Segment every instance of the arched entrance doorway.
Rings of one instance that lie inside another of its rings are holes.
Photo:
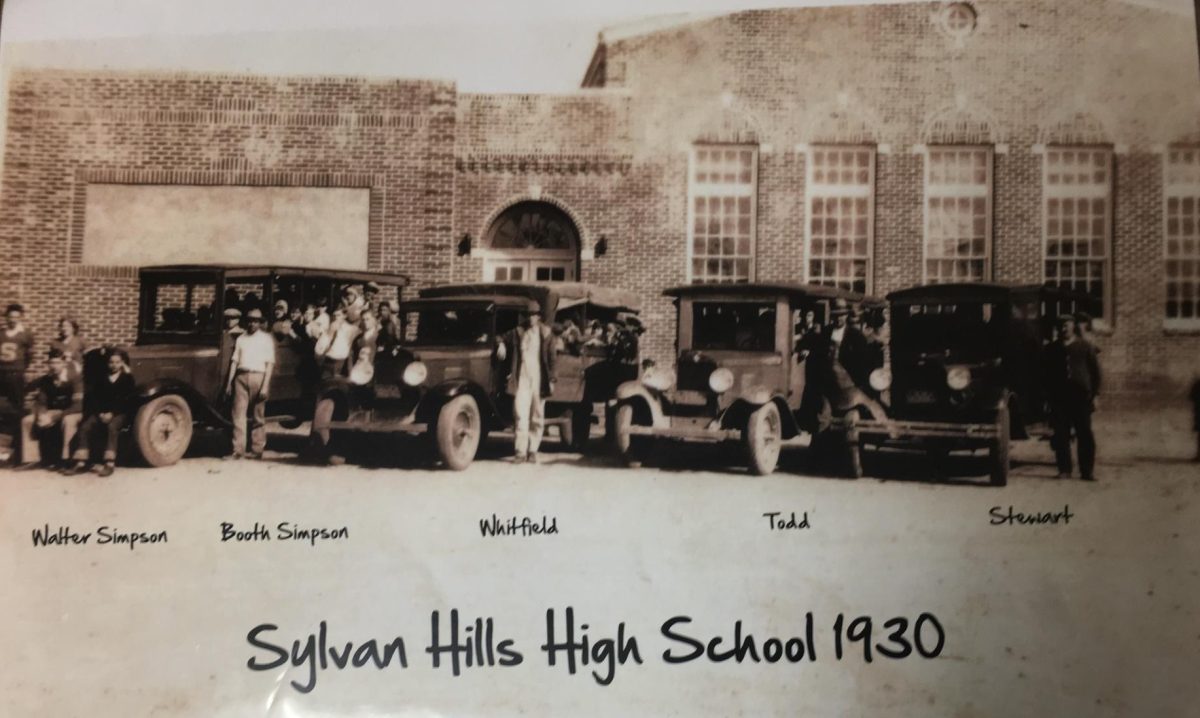
[[[487,229],[483,281],[575,281],[578,276],[580,244],[579,232],[570,217],[560,208],[550,203],[538,201],[523,201],[506,208]]]

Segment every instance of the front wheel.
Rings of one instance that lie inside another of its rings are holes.
[[[990,481],[993,486],[1006,486],[1008,477],[1010,460],[1010,442],[1011,420],[1010,412],[1007,405],[1002,405],[997,413],[996,422],[997,436],[989,452],[990,474]]]
[[[453,470],[463,470],[471,464],[476,454],[481,437],[481,418],[478,406],[473,397],[464,395],[452,399],[439,409],[435,430],[437,449],[440,457],[447,467]]]
[[[745,440],[750,471],[758,475],[767,475],[774,471],[779,458],[782,436],[782,424],[777,406],[773,402],[769,402],[753,412],[749,417],[745,435]]]
[[[192,413],[186,401],[178,395],[164,395],[147,402],[136,413],[133,430],[137,447],[146,463],[153,467],[167,466],[178,462],[189,447],[193,433]]]

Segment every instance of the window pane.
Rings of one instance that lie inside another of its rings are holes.
[[[1166,219],[1164,277],[1166,285],[1165,318],[1171,320],[1200,320],[1200,153],[1194,148],[1177,148],[1171,149],[1167,157],[1164,188]]]
[[[1095,300],[1095,307],[1104,316],[1108,310],[1103,304],[1109,250],[1109,215],[1111,198],[1110,176],[1108,171],[1110,152],[1102,148],[1059,148],[1045,153],[1044,183],[1045,223],[1044,274],[1048,284],[1086,293]]]
[[[691,273],[693,282],[720,282],[747,281],[751,279],[754,249],[753,198],[756,194],[753,175],[756,153],[755,149],[736,146],[715,147],[709,146],[695,150],[690,188],[694,215],[690,228],[692,254]]]
[[[874,148],[851,146],[827,146],[814,149],[811,155],[812,169],[812,183],[808,190],[812,219],[809,223],[808,252],[808,281],[863,292],[867,291],[867,279],[871,274],[870,244],[873,215],[871,200],[874,190],[870,169]]]
[[[991,234],[991,198],[989,190],[991,166],[989,150],[983,147],[943,147],[930,150],[927,157],[926,218],[925,252],[927,281],[931,283],[981,281],[990,276]]]

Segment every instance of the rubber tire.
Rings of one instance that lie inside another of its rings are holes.
[[[583,452],[590,438],[592,413],[592,405],[588,403],[580,403],[570,409],[566,423],[561,425],[561,435],[564,444],[573,450]]]
[[[193,422],[191,410],[186,401],[181,396],[169,394],[157,397],[140,407],[135,416],[133,427],[133,434],[137,448],[146,464],[152,467],[168,466],[176,463],[183,457],[191,443],[193,432]],[[175,425],[175,430],[180,435],[166,447],[156,440],[155,420],[160,417],[164,417]]]
[[[996,419],[997,431],[997,439],[989,451],[990,481],[992,486],[1002,487],[1007,485],[1010,462],[1011,415],[1007,403],[998,410]]]
[[[782,423],[777,406],[772,402],[768,402],[750,414],[744,436],[748,465],[752,473],[759,475],[767,475],[773,472],[777,465],[780,452],[782,436]]]
[[[641,466],[648,454],[645,450],[645,444],[644,437],[636,437],[629,432],[634,423],[634,406],[630,403],[619,404],[616,410],[613,435],[614,439],[613,443],[619,457],[632,467]]]
[[[479,409],[475,399],[467,394],[453,398],[439,409],[435,430],[435,439],[438,454],[445,466],[451,470],[460,471],[466,469],[472,462],[476,455],[482,435],[482,423]],[[466,431],[461,433],[460,418],[467,421]]]

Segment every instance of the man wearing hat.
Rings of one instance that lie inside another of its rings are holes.
[[[129,367],[129,357],[123,349],[107,346],[103,351],[106,355],[107,375],[88,386],[84,403],[84,418],[78,433],[78,443],[74,453],[74,466],[62,472],[69,475],[86,473],[92,440],[102,436],[104,440],[103,464],[98,473],[105,478],[114,472],[119,437],[122,429],[128,422],[134,396],[136,392],[136,384]]]
[[[256,459],[261,458],[266,445],[265,414],[265,404],[268,399],[271,375],[275,362],[275,343],[271,333],[262,331],[263,317],[261,310],[254,308],[246,313],[247,330],[236,338],[230,364],[230,372],[226,385],[225,394],[233,396],[232,419],[233,424],[232,449],[231,459],[242,459],[246,454],[247,420],[249,415],[250,427],[250,456]]]
[[[242,313],[237,307],[230,307],[225,309],[223,314],[224,322],[224,330],[225,334],[235,336],[241,334],[244,330],[241,326],[241,321]]]
[[[1092,428],[1092,415],[1101,383],[1101,374],[1095,348],[1088,342],[1078,338],[1075,317],[1070,314],[1062,314],[1057,319],[1055,340],[1047,347],[1045,355],[1047,383],[1053,433],[1053,444],[1060,478],[1070,477],[1072,471],[1071,432],[1075,433],[1079,466],[1082,480],[1094,481],[1095,443]]]
[[[285,338],[296,339],[297,335],[294,329],[293,322],[289,314],[289,306],[286,300],[280,299],[274,303],[273,315],[273,319],[271,327],[271,333],[280,338]]]
[[[364,309],[369,310],[378,315],[378,310],[380,299],[380,293],[381,289],[379,284],[373,281],[368,281],[364,286]]]
[[[544,399],[552,394],[555,380],[555,361],[554,336],[549,327],[542,322],[540,306],[534,305],[518,327],[506,333],[498,350],[498,358],[502,361],[510,357],[507,392],[514,397],[513,411],[515,424],[515,461],[536,463],[544,428]]]

